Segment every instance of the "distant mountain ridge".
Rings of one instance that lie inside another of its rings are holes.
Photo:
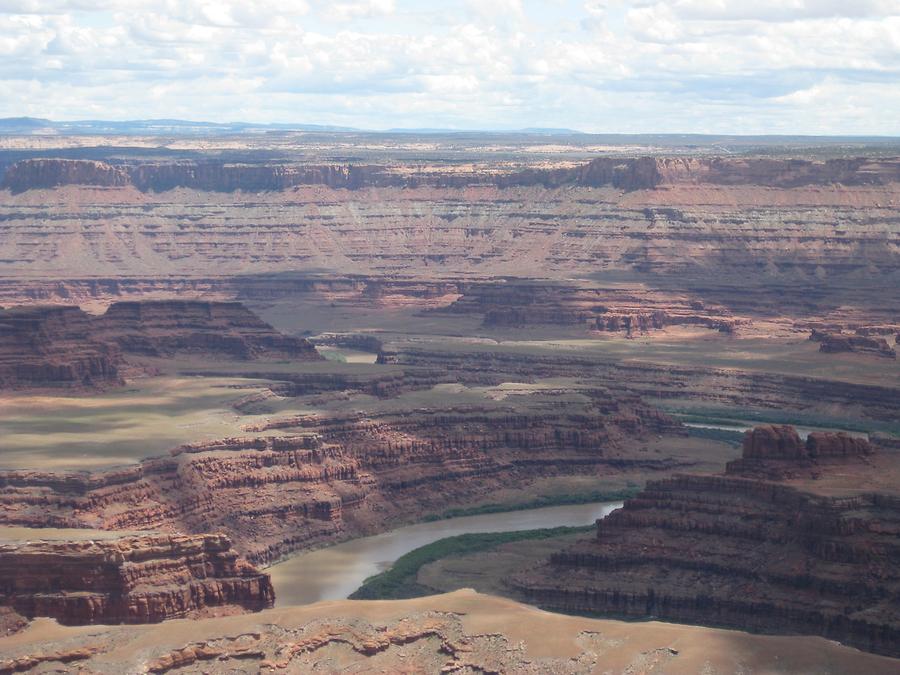
[[[179,135],[223,135],[258,131],[344,132],[365,133],[412,134],[478,134],[483,133],[506,134],[561,135],[581,135],[585,132],[567,128],[531,127],[513,130],[472,130],[445,128],[393,128],[385,130],[371,130],[345,126],[291,123],[212,122],[171,119],[128,120],[122,121],[97,120],[57,121],[45,118],[25,117],[0,118],[0,134],[23,135]]]
[[[43,118],[21,117],[0,118],[0,134],[25,134],[29,135],[48,134],[92,135],[97,134],[129,135],[134,134],[146,135],[197,134],[219,135],[245,132],[257,130],[264,131],[304,131],[325,132],[360,131],[351,127],[329,125],[273,123],[269,124],[261,124],[242,122],[223,123],[170,119],[159,119],[116,121],[98,120],[56,121]]]
[[[123,121],[97,120],[59,121],[42,118],[21,116],[0,118],[0,135],[43,136],[104,136],[225,136],[232,135],[300,132],[315,134],[345,133],[363,136],[442,136],[457,139],[490,137],[506,141],[519,137],[577,137],[579,142],[620,145],[625,144],[642,144],[690,148],[723,144],[730,147],[752,145],[776,146],[791,144],[834,146],[847,143],[856,144],[896,145],[900,141],[900,137],[880,136],[832,136],[767,134],[759,135],[683,133],[593,133],[567,128],[545,127],[527,127],[519,129],[457,129],[434,127],[410,128],[399,127],[379,130],[333,125],[290,123],[213,122],[172,119],[127,120]],[[728,154],[729,149],[721,148]]]

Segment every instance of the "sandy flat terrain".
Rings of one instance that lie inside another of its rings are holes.
[[[454,625],[477,644],[470,658],[478,658],[478,639],[505,640],[506,651],[517,659],[513,672],[668,673],[748,674],[771,673],[898,673],[899,661],[862,653],[819,638],[759,636],[724,630],[651,622],[629,623],[552,614],[508,600],[464,590],[447,594],[402,601],[334,601],[265,611],[258,614],[216,618],[197,621],[175,620],[152,626],[64,628],[48,620],[38,620],[21,633],[0,639],[0,652],[7,658],[88,647],[96,653],[77,664],[89,672],[143,672],[153,660],[193,643],[219,645],[226,636],[232,644],[252,642],[259,657],[243,657],[229,663],[228,659],[208,660],[188,668],[187,672],[222,672],[238,667],[240,672],[256,672],[263,655],[275,654],[287,642],[325,625],[332,638],[352,624],[357,638],[367,629],[389,626],[389,633],[406,624],[403,617],[414,617],[436,624]],[[341,662],[354,670],[365,668],[369,658],[386,672],[396,672],[401,666],[414,672],[430,658],[442,659],[440,643],[404,644],[367,656],[327,641],[312,650],[321,664]]]

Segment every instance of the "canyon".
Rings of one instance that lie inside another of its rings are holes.
[[[7,525],[203,533],[221,531],[230,537],[236,549],[253,563],[268,563],[299,549],[373,532],[409,518],[409,513],[439,512],[446,504],[483,498],[503,486],[522,485],[546,475],[591,475],[663,472],[699,464],[689,452],[660,457],[637,446],[651,434],[679,432],[679,425],[634,397],[626,400],[596,389],[572,396],[569,392],[551,392],[515,407],[502,404],[390,411],[385,413],[310,415],[274,420],[254,431],[278,430],[280,434],[195,443],[174,448],[169,457],[148,459],[129,467],[88,474],[23,471],[0,471],[0,522]]]
[[[797,161],[789,160],[697,160],[654,158],[598,159],[566,169],[514,166],[381,164],[373,179],[358,185],[331,184],[320,167],[294,166],[297,185],[255,179],[260,172],[280,176],[292,168],[286,165],[221,163],[117,166],[85,160],[22,160],[7,168],[0,196],[0,222],[3,232],[0,273],[7,285],[14,276],[20,298],[53,281],[175,277],[183,280],[317,270],[388,278],[399,274],[448,282],[516,276],[526,269],[532,278],[621,277],[699,294],[693,300],[771,303],[773,291],[783,293],[786,302],[831,306],[845,297],[888,312],[896,307],[889,298],[873,303],[872,288],[897,280],[895,209],[900,193],[896,160]],[[178,175],[153,189],[123,178],[142,171]],[[618,174],[651,175],[647,180],[614,178]],[[352,172],[348,164],[330,167],[339,175]],[[760,291],[752,294],[742,292],[748,282]]]
[[[514,584],[540,606],[624,616],[652,617],[691,623],[733,626],[770,633],[817,634],[887,656],[900,656],[900,616],[896,600],[900,585],[897,538],[900,510],[896,483],[871,480],[873,474],[888,472],[895,477],[898,467],[895,457],[879,458],[867,441],[835,433],[811,433],[804,444],[791,426],[762,426],[746,432],[742,458],[729,463],[724,475],[702,476],[683,474],[650,483],[621,509],[598,523],[596,537],[553,555],[543,567],[519,575]]]
[[[149,534],[81,542],[32,542],[25,545],[9,544],[0,546],[0,602],[26,617],[53,617],[63,624],[108,623],[151,623],[177,617],[202,616],[205,609],[235,606],[240,610],[259,610],[271,606],[274,596],[269,579],[238,558],[227,538],[220,535],[181,536]]]
[[[242,146],[206,139],[175,150],[124,137],[72,148],[61,139],[20,140],[0,152],[0,425],[7,447],[0,471],[0,673],[75,665],[91,672],[119,672],[126,658],[146,672],[220,672],[230,668],[301,670],[320,662],[365,668],[515,672],[595,672],[605,666],[699,673],[706,660],[727,672],[748,666],[799,673],[839,662],[836,672],[891,672],[898,662],[900,403],[900,297],[886,290],[900,287],[900,149],[857,142],[839,146],[756,144],[731,154],[674,140],[635,147],[555,137],[542,142],[462,135],[426,142],[389,136],[272,135]],[[267,567],[294,554],[464,510],[517,508],[534,503],[602,501],[604,494],[629,494],[624,507],[597,523],[596,537],[563,544],[538,565],[513,571],[498,589],[553,611],[602,615],[607,619],[569,618],[467,591],[395,603],[352,602],[277,608]],[[518,619],[539,637],[545,629],[576,631],[563,640],[519,635]]]
[[[0,311],[0,387],[37,387],[70,386],[99,387],[123,384],[120,372],[129,357],[224,354],[237,359],[278,359],[315,360],[322,359],[308,341],[280,334],[239,303],[168,300],[112,303],[103,315],[95,318],[76,307],[58,306],[18,306]]]

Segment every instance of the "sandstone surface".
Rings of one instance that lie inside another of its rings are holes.
[[[677,674],[752,672],[843,675],[862,671],[874,675],[896,673],[896,660],[865,654],[820,638],[759,636],[724,630],[660,623],[631,623],[549,614],[521,604],[464,590],[444,595],[401,601],[335,601],[303,607],[268,610],[258,614],[196,621],[179,620],[154,625],[109,627],[104,634],[42,623],[11,638],[0,638],[0,672],[38,672],[68,668],[90,673],[201,673],[266,672],[459,672],[581,674],[663,672]]]
[[[186,616],[211,608],[236,606],[246,610],[259,610],[273,605],[274,595],[268,575],[259,572],[237,556],[226,536],[207,534],[191,536],[149,534],[81,541],[32,541],[0,545],[0,605],[8,606],[25,617],[52,617],[65,624],[88,624],[145,623]]]

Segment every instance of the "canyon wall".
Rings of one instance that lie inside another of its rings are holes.
[[[900,387],[856,383],[821,377],[813,377],[698,365],[678,365],[645,361],[637,359],[617,360],[598,355],[563,354],[546,350],[529,352],[525,358],[519,349],[498,347],[490,349],[481,347],[453,348],[444,344],[439,348],[413,344],[385,346],[379,358],[381,362],[403,367],[405,378],[412,380],[416,374],[434,381],[453,381],[471,384],[517,381],[529,382],[549,377],[571,377],[615,386],[648,400],[669,402],[677,405],[680,401],[720,408],[784,410],[815,413],[820,408],[829,410],[858,407],[863,418],[891,422],[900,418]]]
[[[726,307],[680,294],[662,293],[641,288],[591,287],[584,285],[517,280],[506,280],[502,282],[475,282],[459,284],[460,297],[450,305],[437,309],[441,313],[482,315],[485,326],[517,327],[536,325],[562,325],[581,326],[589,330],[624,333],[628,336],[672,326],[698,326],[732,334],[739,326],[751,323],[750,318],[736,316]]]
[[[446,283],[522,275],[559,279],[606,276],[692,291],[692,301],[772,312],[779,299],[812,314],[822,304],[878,308],[884,314],[897,311],[896,301],[873,292],[900,280],[896,233],[900,185],[896,160],[869,159],[816,162],[795,160],[600,158],[586,164],[552,168],[487,165],[470,170],[448,165],[399,164],[367,167],[205,163],[103,166],[71,160],[29,160],[9,168],[0,195],[0,271],[4,287],[15,286],[20,297],[47,292],[48,282],[84,281],[109,286],[108,280],[175,279],[187,287],[199,280],[301,271],[380,278],[443,279]]]
[[[38,305],[0,310],[0,388],[53,387],[101,387],[123,384],[119,372],[129,358],[139,356],[170,356],[187,354],[238,359],[321,360],[314,347],[308,340],[281,334],[238,302],[172,301],[115,302],[102,316],[89,315],[76,307]]]
[[[865,477],[872,448],[867,442],[833,434],[814,434],[804,444],[791,427],[761,427],[746,434],[743,459],[731,464],[724,476],[681,475],[649,483],[641,493],[597,525],[597,536],[556,554],[545,565],[517,576],[514,584],[538,604],[553,609],[726,626],[759,632],[817,634],[877,653],[900,657],[900,546],[896,540],[900,525],[900,497],[896,494],[867,493]],[[853,471],[843,494],[833,496],[815,492],[815,474],[841,474]],[[813,480],[781,482],[793,473]]]
[[[0,389],[28,386],[45,387],[61,386],[82,387],[101,387],[123,384],[118,370],[123,359],[117,346],[99,339],[95,334],[92,318],[76,307],[31,306],[4,310],[0,309]]]
[[[871,337],[867,335],[835,333],[813,329],[809,339],[820,343],[819,352],[834,353],[848,352],[868,354],[881,357],[896,359],[896,350],[891,347],[885,338],[879,337]],[[892,325],[888,330],[895,332]]]
[[[520,487],[538,475],[611,475],[627,471],[668,471],[694,463],[675,454],[666,456],[635,450],[640,440],[656,433],[680,433],[679,425],[637,400],[597,390],[578,402],[569,391],[529,398],[524,404],[404,410],[276,418],[251,430],[257,437],[233,438],[181,446],[168,457],[145,460],[137,465],[93,474],[16,471],[0,472],[0,523],[41,527],[83,527],[109,529],[152,529],[173,532],[225,532],[235,543],[235,548],[253,562],[269,562],[300,548],[381,530],[389,524],[408,521],[429,512],[442,512],[451,504],[488,498],[497,487]],[[282,435],[262,435],[273,428]]]
[[[269,578],[238,558],[226,536],[208,534],[188,536],[147,534],[89,541],[41,541],[0,544],[0,605],[7,605],[26,617],[52,617],[64,624],[88,624],[149,623],[189,616],[203,610],[233,606],[255,611],[273,606],[274,594]]]
[[[114,187],[131,185],[142,191],[160,192],[180,187],[209,191],[237,191],[283,190],[302,185],[322,185],[334,188],[357,189],[365,187],[461,187],[490,184],[501,188],[528,186],[557,187],[567,185],[594,187],[610,186],[630,191],[680,184],[751,185],[786,188],[814,185],[881,185],[900,181],[900,160],[860,158],[819,161],[745,158],[647,158],[597,158],[583,164],[564,162],[562,167],[517,169],[505,167],[475,166],[467,170],[449,170],[445,167],[421,165],[418,172],[409,172],[396,165],[226,163],[217,160],[160,163],[114,164],[92,160],[62,159],[28,159],[17,162],[5,171],[0,187],[14,192],[71,185]]]
[[[115,302],[95,322],[95,330],[102,339],[115,343],[126,353],[156,356],[170,356],[178,354],[222,355],[243,360],[266,359],[305,360],[321,360],[313,345],[307,340],[281,334],[240,303],[184,300],[145,301]]]

